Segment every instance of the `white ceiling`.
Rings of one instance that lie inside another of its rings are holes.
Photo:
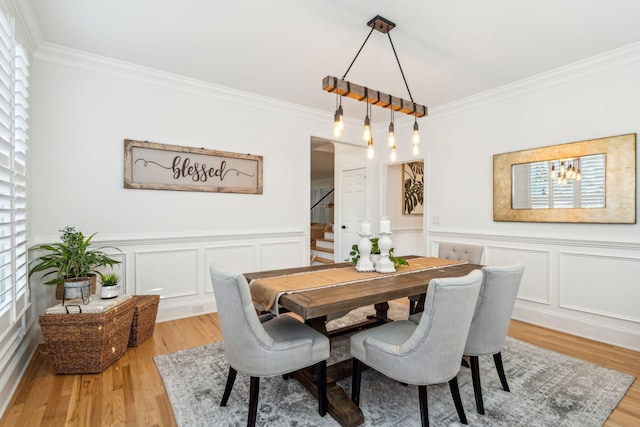
[[[415,102],[434,107],[640,41],[640,0],[451,0],[305,0],[30,0],[43,40],[52,43],[233,88],[333,112],[336,98],[321,90],[321,79],[327,75],[342,77],[370,30],[365,23],[378,14],[394,22],[397,27],[390,33]],[[403,98],[409,98],[386,35],[375,30],[346,79]],[[344,113],[360,117],[365,107],[354,103]]]

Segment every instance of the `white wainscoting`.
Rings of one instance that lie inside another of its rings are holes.
[[[228,271],[240,273],[309,265],[308,230],[301,229],[262,232],[251,230],[192,235],[148,236],[129,236],[107,237],[94,243],[101,246],[107,245],[119,248],[123,253],[111,253],[122,264],[115,271],[120,275],[123,292],[131,294],[157,294],[161,296],[157,319],[159,322],[217,311],[209,270],[210,263],[216,263]],[[36,308],[36,312],[42,312],[46,307],[59,303],[53,297],[54,289],[34,283],[32,289],[39,293],[33,297],[43,306]]]
[[[485,245],[483,265],[508,265],[517,262],[525,262],[525,272],[512,318],[604,342],[640,351],[640,243],[624,241],[526,236],[510,236],[471,232],[430,231],[426,241],[431,254],[436,254],[439,242],[455,242]]]

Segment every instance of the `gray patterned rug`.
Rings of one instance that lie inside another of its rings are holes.
[[[578,427],[601,426],[634,381],[634,377],[528,344],[508,337],[502,356],[511,392],[503,392],[491,357],[480,357],[485,413],[483,417],[476,412],[470,370],[462,367],[458,375],[461,397],[470,426],[553,426]],[[154,357],[155,362],[164,382],[178,425],[182,427],[201,426],[246,426],[249,389],[249,378],[239,372],[227,407],[219,407],[228,369],[223,342]],[[286,381],[279,377],[261,379],[257,425],[281,426],[338,426],[331,416],[319,417],[315,398],[294,380]],[[365,426],[420,426],[417,386],[403,386],[370,369],[362,373],[361,405],[365,418]],[[460,425],[447,383],[428,387],[430,425],[435,426],[455,426]],[[341,341],[332,345],[332,360],[343,360],[348,351],[348,337],[341,337]],[[360,309],[329,323],[329,329],[365,316],[367,311]],[[406,308],[397,303],[390,312],[392,318],[406,318]],[[338,382],[350,396],[350,377]]]

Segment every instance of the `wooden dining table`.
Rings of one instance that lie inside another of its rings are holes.
[[[306,324],[330,337],[347,332],[345,328],[355,330],[390,321],[387,315],[390,301],[397,299],[426,293],[430,280],[437,278],[464,276],[473,270],[481,268],[479,264],[457,263],[450,265],[438,266],[414,272],[402,273],[378,274],[366,279],[344,284],[299,290],[290,293],[282,292],[276,302],[276,307],[296,314],[302,318]],[[343,427],[361,425],[364,421],[364,415],[360,409],[335,381],[351,375],[351,359],[329,366],[327,370],[327,393],[329,414]],[[341,313],[367,305],[374,305],[376,313],[364,322],[329,333],[326,328],[327,315]],[[332,269],[354,269],[353,263],[339,263],[325,265],[283,269],[248,273],[243,274],[250,283],[257,283],[260,279],[284,277],[320,271]],[[290,374],[295,378],[317,397],[316,375],[313,369],[306,369]],[[411,259],[421,258],[408,255],[405,259],[411,264]],[[422,310],[421,301],[415,311]],[[438,261],[434,258],[429,260]]]

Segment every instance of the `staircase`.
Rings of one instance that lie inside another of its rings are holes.
[[[324,231],[322,238],[316,238],[312,240],[310,249],[311,259],[310,265],[321,265],[334,263],[334,232]]]

